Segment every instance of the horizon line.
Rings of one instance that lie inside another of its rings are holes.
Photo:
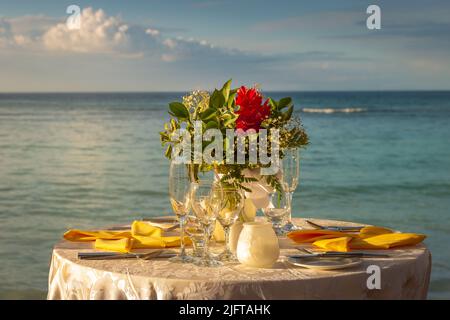
[[[192,88],[188,90],[173,90],[151,91],[84,91],[4,91],[0,91],[0,95],[9,94],[111,94],[115,93],[122,94],[131,94],[154,93],[182,93],[191,92]],[[370,93],[383,92],[450,92],[450,89],[384,89],[376,90],[372,89],[350,90],[347,89],[343,90],[298,90],[261,90],[262,92],[277,93],[290,92],[321,93],[358,92]]]

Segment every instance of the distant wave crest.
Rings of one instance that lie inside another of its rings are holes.
[[[303,108],[302,110],[303,112],[312,113],[327,113],[325,114],[334,113],[348,113],[361,112],[365,112],[368,110],[364,108]]]

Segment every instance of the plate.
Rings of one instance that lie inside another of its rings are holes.
[[[300,266],[305,268],[323,270],[334,270],[348,268],[356,266],[361,264],[362,260],[358,258],[352,258],[330,257],[288,257],[287,261],[292,264],[296,266]]]

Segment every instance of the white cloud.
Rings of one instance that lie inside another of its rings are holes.
[[[66,23],[60,23],[52,27],[42,35],[42,42],[45,48],[52,51],[66,51],[84,53],[120,53],[124,54],[131,53],[133,54],[140,53],[133,47],[134,37],[146,38],[147,41],[151,42],[154,35],[146,33],[142,30],[132,29],[118,17],[108,16],[100,9],[95,11],[91,8],[86,8],[81,13],[81,25],[80,29],[70,30]],[[141,30],[141,35],[138,34]]]
[[[56,19],[40,15],[35,16],[28,15],[12,18],[0,18],[0,49],[18,49],[26,47],[28,49],[36,49],[37,46],[42,48],[40,41],[41,35],[59,20]]]
[[[0,19],[0,48],[16,49],[23,48],[51,52],[87,54],[108,54],[126,57],[136,57],[153,56],[164,62],[173,62],[183,60],[200,59],[204,57],[215,56],[222,57],[232,52],[223,49],[217,48],[203,40],[164,37],[163,33],[160,29],[128,24],[118,16],[109,16],[101,9],[95,10],[89,7],[81,11],[81,24],[79,29],[68,28],[66,21],[59,20],[43,16],[25,16],[16,18]]]
[[[25,15],[20,17],[9,18],[8,21],[10,23],[12,32],[15,34],[19,34],[33,36],[41,35],[43,33],[51,27],[61,21],[61,19],[54,18],[42,15]]]
[[[276,84],[275,88],[280,88],[277,78],[287,79],[291,77],[290,83],[296,83],[299,74],[310,74],[332,70],[338,61],[350,61],[347,55],[338,53],[317,51],[297,53],[268,55],[215,46],[207,41],[181,37],[168,37],[162,29],[152,26],[134,25],[124,20],[119,16],[110,16],[100,9],[87,8],[82,11],[80,29],[72,31],[66,24],[66,18],[54,19],[42,16],[27,16],[15,18],[0,18],[0,53],[8,50],[10,54],[23,53],[32,55],[60,66],[62,61],[66,62],[74,68],[79,68],[78,62],[82,61],[86,64],[96,61],[89,69],[91,79],[107,78],[112,81],[110,77],[104,75],[106,61],[120,64],[121,75],[125,75],[127,70],[133,70],[132,75],[128,75],[127,79],[138,79],[137,74],[144,74],[141,79],[148,81],[146,70],[163,70],[156,75],[153,72],[152,79],[160,79],[163,75],[176,73],[178,78],[182,77],[190,82],[196,79],[210,79],[213,75],[218,78],[225,74],[225,78],[239,76],[246,82],[251,83],[253,78],[270,73],[270,81]],[[80,59],[73,59],[73,55],[78,55]],[[23,60],[35,62],[32,58]],[[79,77],[86,77],[83,71]],[[40,26],[33,29],[33,25]],[[118,77],[118,82],[123,77]],[[310,82],[312,77],[308,76]]]

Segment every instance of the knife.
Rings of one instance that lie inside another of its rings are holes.
[[[322,226],[315,223],[311,221],[307,220],[305,220],[307,223],[317,228],[322,230],[337,231],[344,231],[349,232],[353,231],[358,232],[365,226]]]
[[[155,251],[148,253],[126,253],[100,252],[79,252],[77,257],[81,260],[103,260],[126,259],[130,259],[137,258],[142,259],[171,257],[176,254],[168,252],[163,253],[163,251]]]

